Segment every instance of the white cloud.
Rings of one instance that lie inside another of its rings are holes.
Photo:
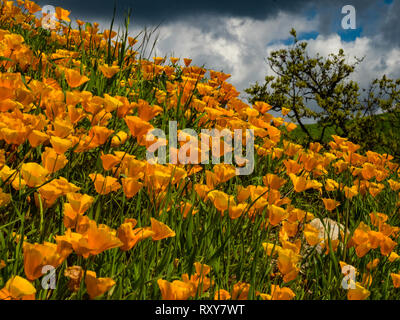
[[[289,47],[283,43],[289,37],[289,32],[292,27],[296,29],[298,34],[318,31],[320,18],[317,14],[312,19],[302,16],[280,12],[276,17],[261,21],[249,18],[243,18],[208,16],[201,16],[195,20],[181,20],[161,26],[157,31],[159,38],[152,56],[173,56],[193,59],[193,64],[216,70],[223,71],[232,75],[229,80],[245,97],[244,90],[257,81],[262,83],[266,74],[272,74],[266,62],[266,58],[271,51]],[[331,53],[337,53],[339,49],[343,48],[351,63],[353,56],[361,57],[365,56],[365,60],[359,65],[357,70],[353,75],[353,79],[359,83],[361,87],[367,87],[372,80],[380,77],[384,74],[392,78],[400,78],[400,49],[395,47],[389,49],[378,44],[382,43],[381,35],[376,35],[372,37],[362,37],[350,42],[342,41],[338,34],[333,33],[329,35],[320,35],[315,39],[308,40],[308,49],[311,56],[320,53],[324,57]],[[142,29],[135,25],[130,34],[137,35]]]
[[[319,36],[314,40],[309,40],[309,52],[314,55],[319,52],[322,56],[326,56],[330,53],[337,53],[341,47],[349,58],[348,62],[353,62],[355,57],[361,58],[365,57],[363,61],[352,75],[352,79],[358,82],[361,87],[367,87],[374,78],[379,78],[385,74],[389,77],[396,78],[400,77],[400,49],[398,48],[387,49],[379,46],[380,40],[378,36],[373,38],[364,37],[358,38],[354,41],[350,42],[341,41],[340,36],[336,34],[333,34],[329,36]]]
[[[156,47],[156,54],[161,56],[170,55],[185,58],[192,58],[195,65],[205,65],[206,68],[223,71],[232,75],[230,82],[236,86],[238,90],[242,91],[256,81],[263,81],[267,71],[266,59],[268,51],[267,44],[288,39],[290,30],[293,26],[299,33],[314,31],[318,24],[318,19],[309,20],[305,17],[301,17],[285,13],[279,13],[275,18],[262,21],[248,18],[208,17],[203,20],[192,23],[185,21],[181,21],[163,26],[159,29],[160,37]]]

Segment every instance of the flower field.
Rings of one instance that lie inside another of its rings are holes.
[[[0,299],[75,300],[100,299],[121,300],[254,299],[271,300],[375,300],[400,298],[400,258],[398,254],[400,229],[400,168],[391,155],[372,152],[360,153],[359,146],[339,136],[333,136],[327,147],[312,142],[307,149],[288,138],[297,125],[284,121],[289,109],[283,109],[279,118],[269,113],[271,106],[264,101],[250,105],[239,99],[239,92],[229,82],[230,75],[196,66],[188,58],[162,57],[146,58],[141,54],[142,42],[126,33],[99,29],[99,25],[76,20],[77,30],[71,27],[70,12],[61,8],[56,9],[57,22],[54,30],[45,29],[35,14],[43,10],[31,0],[0,1]],[[166,165],[147,160],[146,153],[153,142],[170,147],[170,140],[160,138],[149,141],[147,133],[155,128],[169,133],[171,121],[176,121],[178,132],[188,127],[197,133],[195,153],[200,156],[204,150],[204,140],[210,142],[212,158],[221,160],[217,164],[184,162],[181,156],[192,150],[192,137],[179,141],[177,148],[169,148]],[[233,151],[223,138],[216,139],[201,133],[201,129],[240,130],[247,133],[241,138],[240,151],[243,155],[250,138],[248,129],[254,132],[254,171],[249,175],[238,175],[237,170],[249,161],[235,155],[231,165],[223,159]]]

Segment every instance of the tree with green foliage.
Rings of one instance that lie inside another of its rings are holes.
[[[290,33],[294,39],[293,43],[289,49],[282,49],[272,52],[268,58],[269,67],[275,75],[265,77],[265,83],[261,85],[257,83],[244,91],[250,95],[249,102],[264,101],[273,106],[273,110],[279,112],[283,107],[291,110],[288,116],[291,120],[298,123],[306,138],[306,143],[317,142],[324,144],[328,141],[332,133],[346,137],[359,144],[366,150],[384,151],[400,158],[400,133],[400,79],[396,81],[384,77],[372,81],[368,89],[360,89],[358,84],[351,80],[351,75],[355,72],[357,67],[364,59],[355,57],[353,63],[347,63],[347,57],[341,48],[337,54],[331,53],[326,58],[318,54],[312,58],[307,51],[308,42],[298,40],[296,32],[293,28]],[[317,123],[318,130],[310,130],[310,126],[305,123],[310,119]],[[383,112],[384,116],[378,115]]]
[[[364,111],[363,116],[358,118],[352,125],[352,130],[349,135],[349,138],[361,144],[365,150],[374,150],[392,155],[398,160],[400,160],[400,79],[395,80],[387,78],[385,74],[381,79],[375,79],[370,86],[363,102]]]
[[[297,40],[296,30],[292,29],[290,33],[294,38],[294,42],[291,48],[274,51],[268,58],[269,66],[276,76],[267,76],[263,85],[257,83],[250,88],[245,90],[251,97],[250,102],[261,101],[267,101],[276,112],[288,107],[291,111],[288,116],[294,121],[298,123],[308,138],[309,142],[317,141],[323,143],[327,128],[333,127],[337,133],[349,135],[347,124],[348,120],[356,118],[362,110],[359,100],[359,88],[356,82],[349,80],[349,76],[354,72],[357,66],[362,60],[357,58],[353,64],[346,63],[346,56],[341,48],[337,54],[331,54],[326,59],[318,54],[314,57],[310,57],[307,52],[307,42]],[[321,128],[320,136],[313,136],[304,123],[308,119],[312,119],[318,122]]]

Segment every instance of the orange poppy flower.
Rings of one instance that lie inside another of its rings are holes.
[[[57,152],[52,148],[45,148],[45,152],[42,153],[42,162],[43,166],[49,173],[53,173],[58,171],[64,168],[68,162],[67,157],[63,154],[57,154]]]
[[[195,299],[196,295],[200,295],[201,293],[206,291],[210,288],[213,283],[207,276],[206,278],[206,271],[201,274],[196,271],[196,274],[189,277],[189,275],[187,274],[182,274],[182,279],[183,281],[191,286],[191,297]],[[201,287],[201,291],[199,290]]]
[[[370,215],[372,225],[377,226],[375,227],[380,227],[382,224],[388,220],[388,216],[386,214],[375,212],[371,212]]]
[[[29,135],[28,138],[30,145],[34,148],[42,144],[49,139],[49,136],[47,134],[37,130],[33,130]]]
[[[90,80],[88,77],[84,76],[81,75],[80,72],[72,69],[65,69],[65,77],[69,86],[72,88],[76,88],[79,87]]]
[[[375,165],[368,163],[364,163],[361,172],[363,179],[368,180],[372,179],[375,175]]]
[[[138,117],[134,116],[125,116],[125,121],[133,137],[140,138],[146,134],[151,130],[154,128],[149,122],[143,120]]]
[[[345,186],[343,190],[344,190],[345,196],[348,199],[352,199],[354,196],[358,195],[358,190],[357,186],[354,186],[350,188],[346,186]]]
[[[206,177],[206,184],[209,189],[214,189],[215,186],[219,184],[219,180],[217,175],[213,172],[207,170],[205,171]]]
[[[155,241],[161,240],[169,237],[173,237],[176,235],[174,231],[169,228],[168,226],[161,222],[153,218],[151,218],[151,230],[153,231],[152,240]]]
[[[57,19],[67,21],[65,22],[69,22],[71,21],[69,17],[68,16],[70,15],[70,11],[64,9],[60,7],[56,7],[56,15]]]
[[[396,260],[400,259],[400,257],[397,253],[393,252],[391,252],[388,258],[389,261],[392,262],[396,261]]]
[[[63,220],[65,228],[70,229],[74,229],[76,228],[79,216],[78,212],[75,211],[69,203],[64,203],[64,215]]]
[[[314,227],[310,224],[306,224],[304,230],[304,237],[305,237],[307,242],[310,246],[314,246],[320,243],[322,240],[319,235],[320,233],[318,229]]]
[[[233,206],[229,208],[229,214],[230,218],[234,220],[235,219],[239,218],[243,213],[247,207],[247,204],[243,203],[241,204],[236,205],[238,206]]]
[[[14,276],[8,280],[4,288],[0,292],[0,299],[9,300],[34,300],[35,298],[36,290],[31,283],[27,280],[19,276]]]
[[[153,231],[147,228],[140,228],[134,229],[137,223],[135,219],[128,219],[118,228],[117,232],[117,236],[123,244],[120,248],[121,250],[125,251],[129,250],[135,246],[138,242],[143,240],[154,235]]]
[[[28,186],[33,188],[43,184],[46,180],[50,172],[40,165],[36,163],[24,163],[21,168],[21,173],[23,178]]]
[[[95,221],[89,219],[89,224],[87,230],[84,234],[76,233],[72,232],[69,228],[64,236],[57,236],[56,240],[59,245],[61,245],[64,243],[69,245],[78,255],[82,255],[85,259],[92,255],[97,255],[103,252],[103,251],[119,247],[120,247],[124,244],[115,236],[115,231],[111,229],[105,225],[97,225]]]
[[[62,119],[58,117],[53,121],[53,123],[54,131],[49,131],[48,129],[48,133],[50,133],[60,138],[65,138],[71,134],[74,128],[72,124],[68,118]],[[53,143],[57,144],[57,140],[53,139]],[[61,143],[60,141],[58,144],[65,144],[66,142]]]
[[[33,1],[26,0],[24,4],[25,8],[29,11],[30,14],[33,14],[43,9]]]
[[[250,288],[250,284],[242,282],[237,282],[239,283],[234,284],[231,294],[231,299],[234,300],[247,300]]]
[[[269,217],[269,221],[272,226],[276,226],[277,225],[284,219],[288,216],[288,215],[285,209],[282,208],[274,205],[272,205],[268,207]]]
[[[112,137],[111,146],[113,147],[117,147],[123,144],[127,141],[128,135],[127,133],[123,131],[119,131],[116,135]]]
[[[233,165],[225,164],[218,164],[214,166],[213,170],[215,175],[218,180],[219,183],[223,183],[231,179],[236,176],[236,170],[234,166]]]
[[[175,57],[170,57],[170,59],[171,63],[175,65],[180,59]]]
[[[52,136],[50,139],[50,143],[51,143],[55,151],[60,155],[65,153],[68,149],[72,147],[72,143],[71,140],[65,139],[60,138],[56,136]]]
[[[147,101],[140,99],[139,98],[139,102],[137,104],[138,114],[140,119],[144,121],[149,121],[162,112],[163,110],[164,109],[157,105],[151,106]]]
[[[97,278],[96,272],[92,271],[87,271],[86,274],[85,279],[85,283],[87,291],[89,295],[90,299],[93,299],[104,294],[104,293],[108,291],[114,286],[116,282],[110,278]]]
[[[284,275],[284,279],[283,277],[284,282],[288,282],[295,279],[297,276],[300,270],[297,265],[300,260],[301,256],[297,254],[297,253],[290,249],[283,249],[278,251],[278,268],[280,272]]]
[[[207,194],[211,189],[206,185],[202,184],[195,184],[194,187],[195,190],[197,195],[204,201],[205,201]]]
[[[70,250],[62,250],[62,252],[60,247],[53,243],[45,242],[42,244],[32,244],[25,242],[23,244],[24,264],[24,268],[27,279],[32,281],[42,276],[42,268],[47,265],[50,265],[56,268],[64,261],[71,252]]]
[[[262,243],[262,245],[267,255],[270,256],[273,254],[275,256],[277,255],[282,248],[282,247],[278,245],[273,243],[269,243],[265,242],[266,243]]]
[[[85,22],[78,19],[76,19],[77,24],[82,27],[85,23]]]
[[[184,58],[184,63],[186,67],[189,67],[190,63],[191,65],[192,59]]]
[[[54,179],[52,182],[46,184],[38,189],[39,193],[41,197],[40,200],[37,193],[34,194],[35,199],[35,203],[38,208],[40,207],[40,201],[41,201],[44,208],[48,208],[52,207],[57,200],[57,199],[63,195],[63,191],[54,183],[53,184]],[[44,204],[43,202],[44,199]]]
[[[162,298],[164,300],[187,300],[192,294],[192,286],[190,283],[186,283],[182,281],[178,280],[171,282],[162,279],[158,279],[157,282],[161,292]]]
[[[123,102],[118,99],[107,94],[104,94],[104,107],[106,112],[112,112],[123,106]]]
[[[390,187],[393,191],[397,191],[400,190],[400,182],[395,181],[391,179],[390,179],[386,182],[388,182]]]
[[[356,285],[356,288],[354,289],[349,289],[348,292],[347,296],[348,300],[364,300],[369,297],[370,293],[369,291],[360,285],[361,284],[357,282],[355,285]]]
[[[341,203],[337,201],[332,199],[322,198],[322,200],[327,211],[332,211],[337,208],[340,204]]]
[[[271,285],[271,300],[291,300],[295,297],[295,293],[289,288],[287,287],[281,288],[277,285]]]
[[[5,194],[1,188],[0,189],[0,207],[3,207],[7,205],[12,201],[11,194],[6,193]]]
[[[95,188],[98,194],[105,195],[111,192],[118,191],[121,187],[116,178],[110,176],[104,177],[103,175],[99,174],[89,174],[89,178],[94,182]]]
[[[92,204],[94,200],[94,198],[93,197],[86,194],[71,193],[67,193],[67,199],[69,202],[69,204],[72,208],[75,211],[79,214],[84,214],[89,208]]]
[[[277,190],[283,186],[286,182],[286,180],[277,176],[278,175],[272,174],[267,174],[267,175],[263,177],[263,182],[265,186],[267,186],[272,189]]]
[[[301,176],[300,177],[295,175],[296,174],[289,174],[290,179],[291,179],[294,186],[294,190],[297,192],[301,192],[306,190],[307,188],[307,180],[305,177]]]
[[[180,205],[180,211],[183,215],[184,218],[186,218],[189,213],[192,212],[192,215],[195,215],[198,211],[197,209],[193,208],[193,205],[191,203],[187,202],[181,202]]]
[[[89,136],[91,137],[92,141],[95,145],[101,145],[105,144],[108,139],[114,132],[114,131],[102,126],[93,126],[89,132]]]
[[[99,69],[106,78],[112,78],[115,74],[119,72],[120,70],[119,66],[111,66],[111,67],[106,64],[103,64],[105,65],[99,66]]]
[[[236,204],[232,196],[230,196],[225,193],[221,191],[214,190],[214,191],[209,192],[207,198],[211,200],[216,208],[222,213],[226,210],[227,210],[229,206],[235,206]]]
[[[313,189],[320,189],[322,186],[322,184],[315,180],[308,180],[306,177],[302,176],[297,176],[293,174],[289,174],[290,179],[291,179],[294,186],[294,190],[297,192],[301,192],[312,188]]]
[[[138,40],[136,38],[128,37],[128,41],[130,46],[132,46],[138,42]]]
[[[133,197],[142,189],[143,185],[143,183],[139,182],[137,179],[128,177],[129,178],[122,178],[122,185],[125,196],[129,199]]]
[[[399,288],[400,286],[400,274],[391,273],[391,275],[390,273],[393,282],[393,286],[396,288]]]
[[[393,241],[390,237],[386,236],[385,235],[383,239],[380,243],[380,250],[382,255],[387,256],[390,254],[397,245],[397,242]]]
[[[339,185],[335,180],[329,179],[326,180],[325,189],[327,191],[333,191],[339,188]]]
[[[302,166],[294,160],[288,159],[289,160],[284,160],[283,163],[284,164],[286,168],[286,172],[288,175],[293,174],[298,174],[302,168]]]
[[[108,171],[115,167],[117,164],[121,162],[120,158],[111,154],[107,154],[107,155],[102,154],[100,158],[101,158],[104,170]]]
[[[231,296],[229,292],[223,289],[219,289],[215,294],[214,296],[214,300],[227,300],[231,299]]]
[[[237,199],[239,203],[243,203],[244,202],[250,197],[251,193],[251,188],[249,187],[244,188],[244,187],[240,185],[239,184],[238,189]]]

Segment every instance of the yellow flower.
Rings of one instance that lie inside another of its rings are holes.
[[[103,64],[105,65],[99,66],[99,68],[100,70],[106,78],[112,78],[115,74],[119,72],[120,70],[119,66],[113,66],[109,67],[107,64]]]
[[[391,273],[391,279],[392,277],[393,284],[395,288],[399,288],[400,286],[400,274]]]
[[[86,288],[90,298],[93,299],[104,294],[104,293],[108,291],[115,285],[115,281],[110,278],[97,278],[96,273],[93,271],[87,271],[86,274],[85,280]]]
[[[332,211],[340,205],[340,202],[337,201],[332,199],[322,198],[322,200],[327,211]]]
[[[153,218],[151,218],[151,230],[153,231],[152,240],[155,241],[161,240],[169,237],[173,237],[176,235],[174,231],[169,228],[168,226],[161,222]]]
[[[65,69],[65,77],[69,86],[72,88],[76,88],[79,87],[90,80],[88,77],[84,76],[81,75],[80,72],[72,69]]]
[[[162,298],[164,300],[187,300],[192,294],[192,286],[190,283],[186,283],[182,281],[178,280],[171,282],[162,279],[158,279],[157,282],[161,292]]]
[[[360,285],[361,284],[357,282],[356,284],[356,288],[354,289],[349,289],[348,292],[347,296],[348,300],[364,300],[369,297],[370,293],[369,291]]]
[[[111,192],[118,191],[121,187],[116,178],[110,176],[104,177],[103,175],[99,174],[90,174],[89,176],[92,181],[94,182],[95,188],[98,194],[105,195]]]
[[[32,244],[24,242],[23,246],[24,262],[24,267],[25,273],[28,279],[32,281],[42,276],[42,268],[47,265],[50,265],[56,268],[64,261],[71,252],[71,250],[63,250],[55,244],[46,242],[42,244]]]
[[[15,276],[8,280],[4,288],[8,291],[13,299],[34,299],[36,291],[36,290],[31,283],[27,280],[19,276]]]
[[[52,148],[45,148],[45,152],[42,153],[42,162],[45,169],[52,173],[56,172],[64,168],[68,162],[67,157],[63,154],[59,154]]]
[[[234,200],[232,196],[228,196],[225,192],[214,190],[216,191],[213,191],[209,192],[207,197],[211,200],[216,208],[223,213],[224,211],[228,209],[229,206],[234,206],[236,205]]]
[[[69,17],[70,11],[68,11],[60,7],[56,7],[56,15],[57,19],[67,21],[65,22],[69,22],[71,21]]]
[[[295,293],[289,288],[287,287],[281,288],[277,285],[271,285],[271,300],[291,300],[295,297]]]
[[[54,136],[50,138],[50,142],[57,153],[57,154],[61,155],[65,153],[68,149],[72,147],[72,141],[71,141],[67,139],[63,139],[56,136]]]
[[[50,172],[40,165],[36,163],[24,163],[21,168],[21,173],[23,178],[28,186],[33,188],[42,185],[46,180],[49,173]]]

